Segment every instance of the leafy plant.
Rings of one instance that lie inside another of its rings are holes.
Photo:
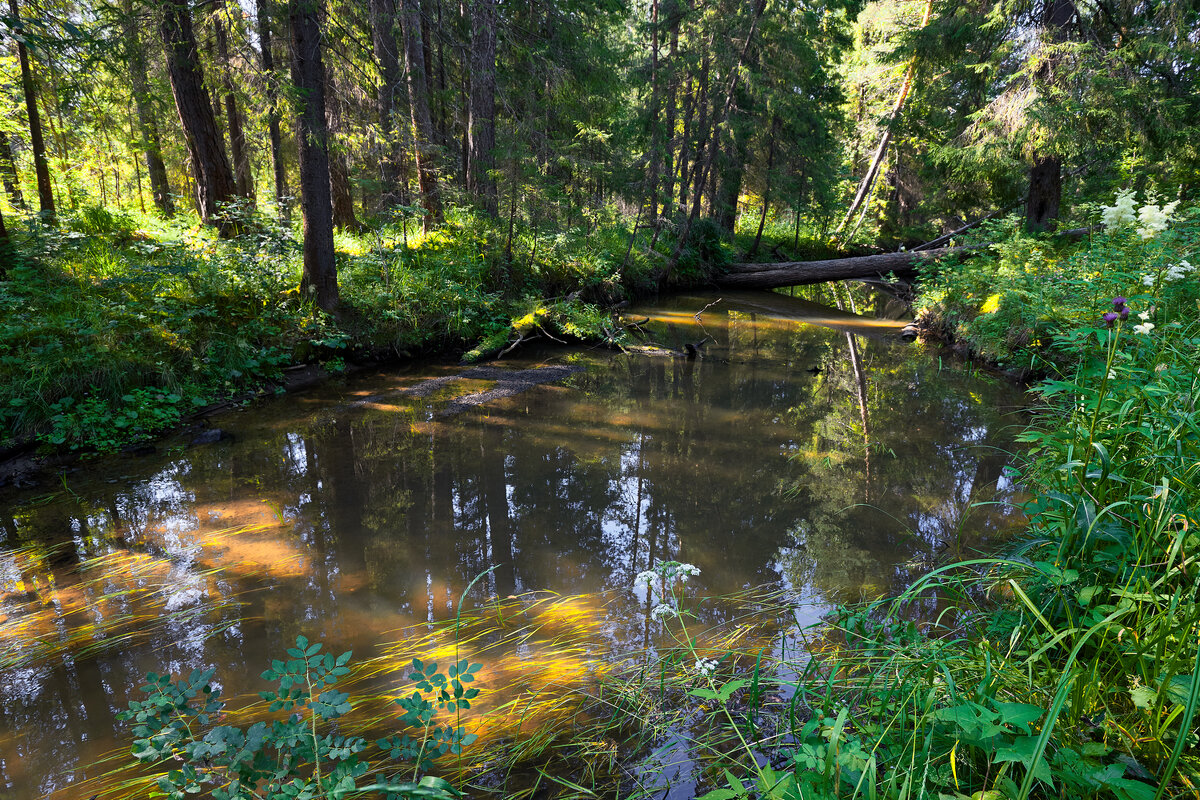
[[[217,800],[336,800],[372,793],[392,798],[456,798],[460,794],[445,780],[421,773],[447,752],[458,753],[475,738],[461,728],[433,726],[437,708],[467,708],[479,690],[464,688],[482,666],[461,661],[442,674],[435,665],[413,661],[416,692],[395,702],[405,710],[400,722],[420,729],[420,734],[380,739],[377,745],[392,758],[414,764],[410,778],[367,776],[372,766],[366,759],[367,739],[338,734],[336,721],[353,711],[349,694],[334,687],[349,672],[350,651],[337,656],[322,652],[322,646],[299,635],[286,660],[275,660],[262,676],[276,687],[259,693],[268,713],[286,717],[257,721],[245,728],[219,723],[226,707],[211,683],[215,670],[195,670],[184,680],[150,673],[142,689],[148,699],[132,702],[122,718],[132,721],[135,740],[131,754],[148,765],[182,761],[157,779],[158,787],[174,800],[207,791]]]

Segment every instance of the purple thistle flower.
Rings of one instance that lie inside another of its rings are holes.
[[[1108,328],[1112,328],[1114,324],[1117,320],[1119,318],[1119,314],[1114,312],[1108,312],[1103,315],[1103,318]]]
[[[1122,310],[1125,306],[1127,299],[1123,296],[1118,296],[1111,301],[1114,307],[1118,312]]]
[[[1130,309],[1126,306],[1120,309],[1120,318],[1123,322],[1128,319],[1130,314]]]

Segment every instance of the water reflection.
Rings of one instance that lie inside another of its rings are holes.
[[[66,491],[44,499],[9,495],[0,514],[0,668],[0,780],[11,798],[91,796],[96,787],[73,788],[99,771],[87,765],[128,740],[112,716],[129,701],[146,670],[215,667],[227,694],[256,690],[262,666],[298,634],[323,637],[333,648],[404,661],[395,631],[450,618],[465,582],[494,565],[482,593],[502,598],[537,590],[587,596],[624,587],[656,560],[679,559],[700,566],[702,590],[715,595],[781,581],[818,610],[904,586],[945,550],[969,547],[1009,525],[1003,502],[1015,491],[1003,475],[1021,397],[1011,388],[898,344],[882,299],[863,315],[776,295],[728,295],[697,316],[714,298],[682,298],[640,313],[659,342],[676,349],[706,338],[699,359],[565,349],[530,352],[499,365],[523,370],[551,364],[580,368],[509,397],[494,397],[495,376],[440,381],[432,391],[412,389],[461,370],[437,366],[352,380],[220,419],[237,439],[140,461],[106,460],[66,479]],[[556,617],[578,638],[566,643],[555,634],[511,652],[532,665],[553,646],[565,648],[554,682],[582,683],[588,658],[653,644],[647,608],[629,591],[564,604],[538,624],[544,633]],[[704,624],[717,624],[737,611],[718,604],[704,607]],[[495,684],[532,686],[549,678],[505,673]],[[493,651],[497,673],[516,668]]]

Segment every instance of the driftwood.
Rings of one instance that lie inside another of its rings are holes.
[[[988,245],[948,247],[918,251],[910,251],[824,260],[765,263],[742,263],[730,265],[727,272],[715,276],[714,281],[718,287],[734,289],[769,289],[847,279],[883,279],[890,274],[901,275],[913,271],[919,264],[931,262],[950,256],[969,255],[982,249]],[[1061,231],[1057,236],[1077,240],[1088,234],[1091,229],[1084,228]]]

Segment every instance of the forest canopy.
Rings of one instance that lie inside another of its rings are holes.
[[[3,24],[0,162],[8,217],[39,211],[45,223],[87,205],[170,214],[192,213],[230,234],[233,217],[252,211],[284,215],[311,195],[311,237],[329,239],[328,226],[352,230],[402,209],[437,227],[448,205],[468,205],[513,224],[572,229],[626,218],[682,243],[702,218],[731,235],[740,220],[793,218],[803,226],[911,246],[984,214],[1024,204],[1030,226],[1044,228],[1096,189],[1137,182],[1173,198],[1197,183],[1199,13],[1195,3],[1048,0],[864,2],[609,0],[527,3],[427,0],[248,0],[9,1]],[[304,261],[310,270],[329,268],[333,247],[314,242]]]

